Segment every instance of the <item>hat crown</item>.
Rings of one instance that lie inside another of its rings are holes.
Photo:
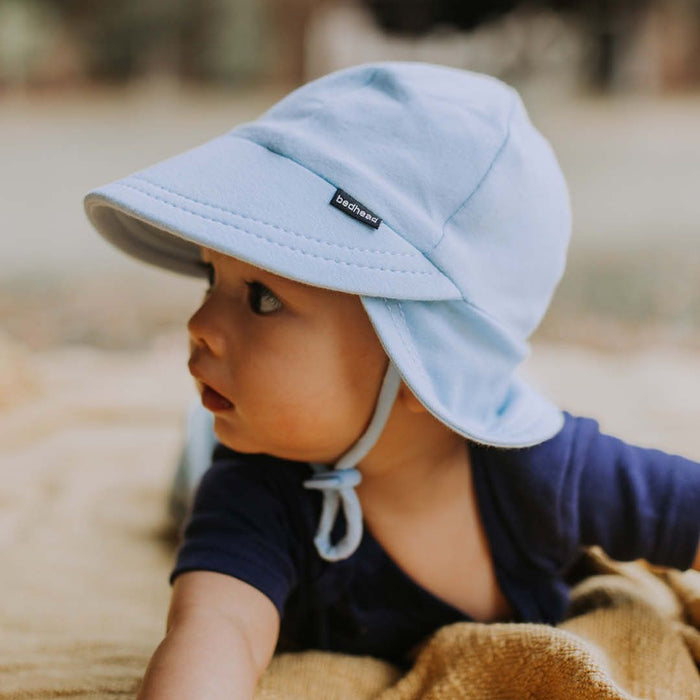
[[[503,141],[514,94],[505,85],[489,77],[445,67],[416,63],[386,63],[349,68],[312,81],[289,94],[255,121],[242,125],[232,132],[291,159],[357,198],[421,251],[428,252],[441,238],[443,224],[478,181]]]

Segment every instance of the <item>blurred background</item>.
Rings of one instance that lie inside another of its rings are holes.
[[[700,319],[700,0],[91,0],[0,0],[0,203],[4,224],[0,244],[0,320],[6,339],[31,350],[64,343],[86,343],[110,347],[140,347],[164,329],[181,324],[197,300],[199,285],[162,272],[149,270],[115,252],[90,230],[81,210],[85,191],[208,139],[254,117],[295,86],[339,67],[381,59],[426,60],[495,74],[520,89],[535,124],[553,144],[569,182],[574,210],[574,231],[569,268],[540,334],[608,346],[642,339],[659,328],[680,342],[694,342]]]
[[[700,163],[700,0],[140,0],[0,0],[0,555],[3,559],[0,580],[0,697],[132,698],[147,661],[162,635],[175,540],[165,504],[185,436],[185,408],[198,398],[186,369],[188,350],[184,324],[203,296],[204,285],[133,261],[106,243],[88,226],[81,201],[89,190],[210,139],[257,115],[302,82],[346,66],[385,58],[430,61],[494,74],[518,88],[535,124],[553,144],[570,187],[575,220],[569,265],[523,371],[563,408],[600,419],[602,428],[631,441],[700,458]]]

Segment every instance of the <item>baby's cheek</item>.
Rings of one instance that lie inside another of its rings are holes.
[[[323,412],[319,412],[314,404],[286,400],[278,403],[275,407],[271,408],[270,419],[268,425],[281,440],[296,445],[314,445],[324,433],[326,427]]]
[[[335,405],[319,403],[314,400],[304,405],[287,406],[287,410],[276,412],[275,433],[280,442],[308,455],[308,460],[330,462],[336,460],[350,447],[356,436],[345,415]]]

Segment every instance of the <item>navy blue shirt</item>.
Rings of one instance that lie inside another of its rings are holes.
[[[556,623],[565,613],[569,596],[564,576],[584,545],[600,545],[611,557],[621,560],[644,558],[653,563],[684,569],[692,564],[700,535],[700,464],[656,450],[635,447],[600,432],[595,421],[566,414],[564,427],[555,437],[537,446],[519,449],[497,448],[468,443],[479,510],[492,551],[496,576],[517,621]],[[303,488],[302,482],[313,473],[307,464],[258,455],[240,455],[220,445],[215,450],[213,464],[201,481],[171,579],[187,570],[209,570],[231,575],[256,587],[273,602],[282,618],[278,650],[318,649],[374,656],[404,665],[416,645],[441,626],[471,618],[423,588],[398,567],[366,528],[359,548],[346,560],[330,563],[318,557],[313,541],[321,508],[321,493]],[[345,525],[340,518],[334,534],[339,537]]]

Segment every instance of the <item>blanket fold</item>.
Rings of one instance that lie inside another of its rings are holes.
[[[569,617],[556,627],[538,624],[498,623],[494,624],[458,623],[440,629],[425,642],[412,668],[403,676],[391,664],[370,658],[314,651],[276,656],[260,683],[255,700],[313,700],[317,698],[340,700],[444,700],[501,698],[511,700],[536,698],[540,700],[570,698],[614,700],[653,699],[700,699],[700,574],[655,568],[641,562],[621,563],[610,560],[595,547],[586,554],[596,573],[586,578],[573,588]]]

